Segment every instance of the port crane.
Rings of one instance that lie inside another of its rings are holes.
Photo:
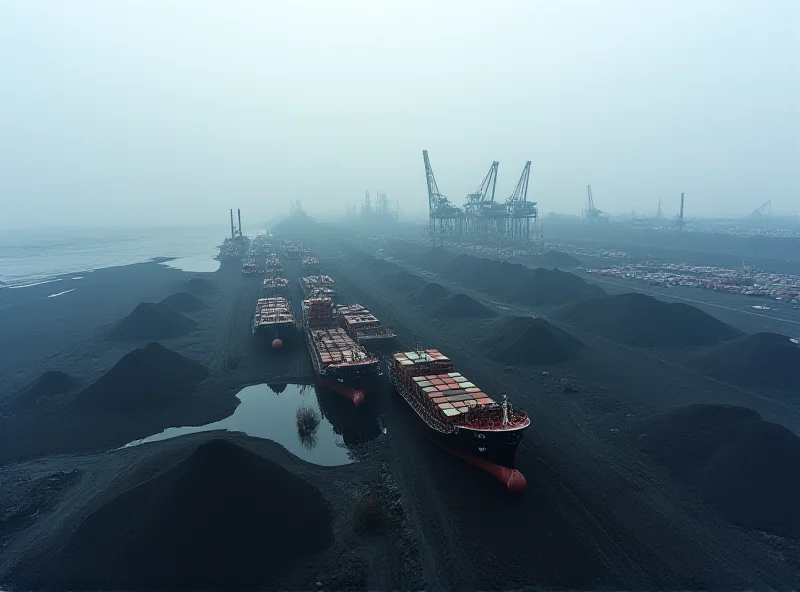
[[[423,150],[423,158],[425,167],[429,204],[429,220],[428,233],[435,246],[437,235],[442,242],[445,237],[461,236],[463,228],[464,214],[461,209],[453,205],[447,197],[440,192],[429,158],[427,150]]]
[[[593,198],[592,190],[590,185],[587,186],[588,198],[588,207],[585,211],[585,215],[590,221],[594,221],[607,220],[607,215],[596,207]]]
[[[511,196],[506,199],[506,206],[509,216],[509,231],[512,242],[531,237],[531,221],[535,222],[538,215],[537,202],[528,202],[527,197],[530,175],[531,161],[527,161],[520,177]]]
[[[749,218],[752,220],[760,220],[767,217],[771,214],[771,200],[768,200],[758,208],[751,213]]]

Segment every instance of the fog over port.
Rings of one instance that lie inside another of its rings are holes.
[[[426,191],[420,150],[429,149],[442,192],[458,201],[476,188],[492,160],[500,161],[497,195],[510,196],[525,161],[532,160],[530,196],[542,210],[578,214],[585,204],[587,183],[605,212],[655,212],[657,198],[663,197],[665,214],[675,215],[681,191],[691,197],[691,216],[744,216],[770,198],[773,214],[798,214],[799,117],[797,105],[800,5],[792,1],[746,2],[526,2],[460,3],[413,0],[392,3],[342,0],[331,2],[99,2],[59,3],[10,1],[0,4],[0,190],[3,226],[198,224],[219,221],[221,196],[236,196],[236,203],[248,212],[287,213],[287,197],[300,198],[313,215],[344,214],[346,203],[361,203],[365,187],[378,188],[400,203],[405,217],[426,216]]]

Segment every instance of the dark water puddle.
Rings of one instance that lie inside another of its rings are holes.
[[[315,464],[329,466],[348,464],[357,460],[351,448],[378,436],[381,432],[376,416],[367,408],[354,408],[351,402],[337,394],[314,385],[281,384],[275,385],[260,384],[244,388],[236,395],[241,401],[232,415],[222,420],[202,426],[192,426],[169,428],[157,434],[128,443],[126,447],[162,440],[197,432],[219,430],[242,432],[250,436],[270,439],[280,444],[297,457]]]

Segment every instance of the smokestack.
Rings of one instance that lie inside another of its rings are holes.
[[[241,217],[241,210],[237,208],[238,218],[239,235],[241,238],[242,234]]]
[[[682,193],[681,196],[680,215],[681,221],[684,217],[684,193]]]
[[[231,239],[235,239],[234,221],[233,216],[233,211],[234,210],[230,209],[230,215],[231,235]]]

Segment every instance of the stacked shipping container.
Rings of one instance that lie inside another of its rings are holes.
[[[256,329],[278,324],[294,323],[295,319],[288,301],[284,298],[280,297],[258,298],[254,322],[254,328]]]
[[[319,355],[322,368],[333,366],[355,365],[369,362],[374,359],[359,346],[353,340],[342,328],[332,328],[330,329],[317,329],[311,330],[311,337]]]
[[[407,352],[395,354],[394,358],[395,372],[418,401],[444,421],[448,423],[457,423],[469,416],[470,421],[475,420],[471,411],[497,405],[494,401],[479,388],[460,373],[453,371],[452,361],[435,349],[429,349],[422,352]]]

